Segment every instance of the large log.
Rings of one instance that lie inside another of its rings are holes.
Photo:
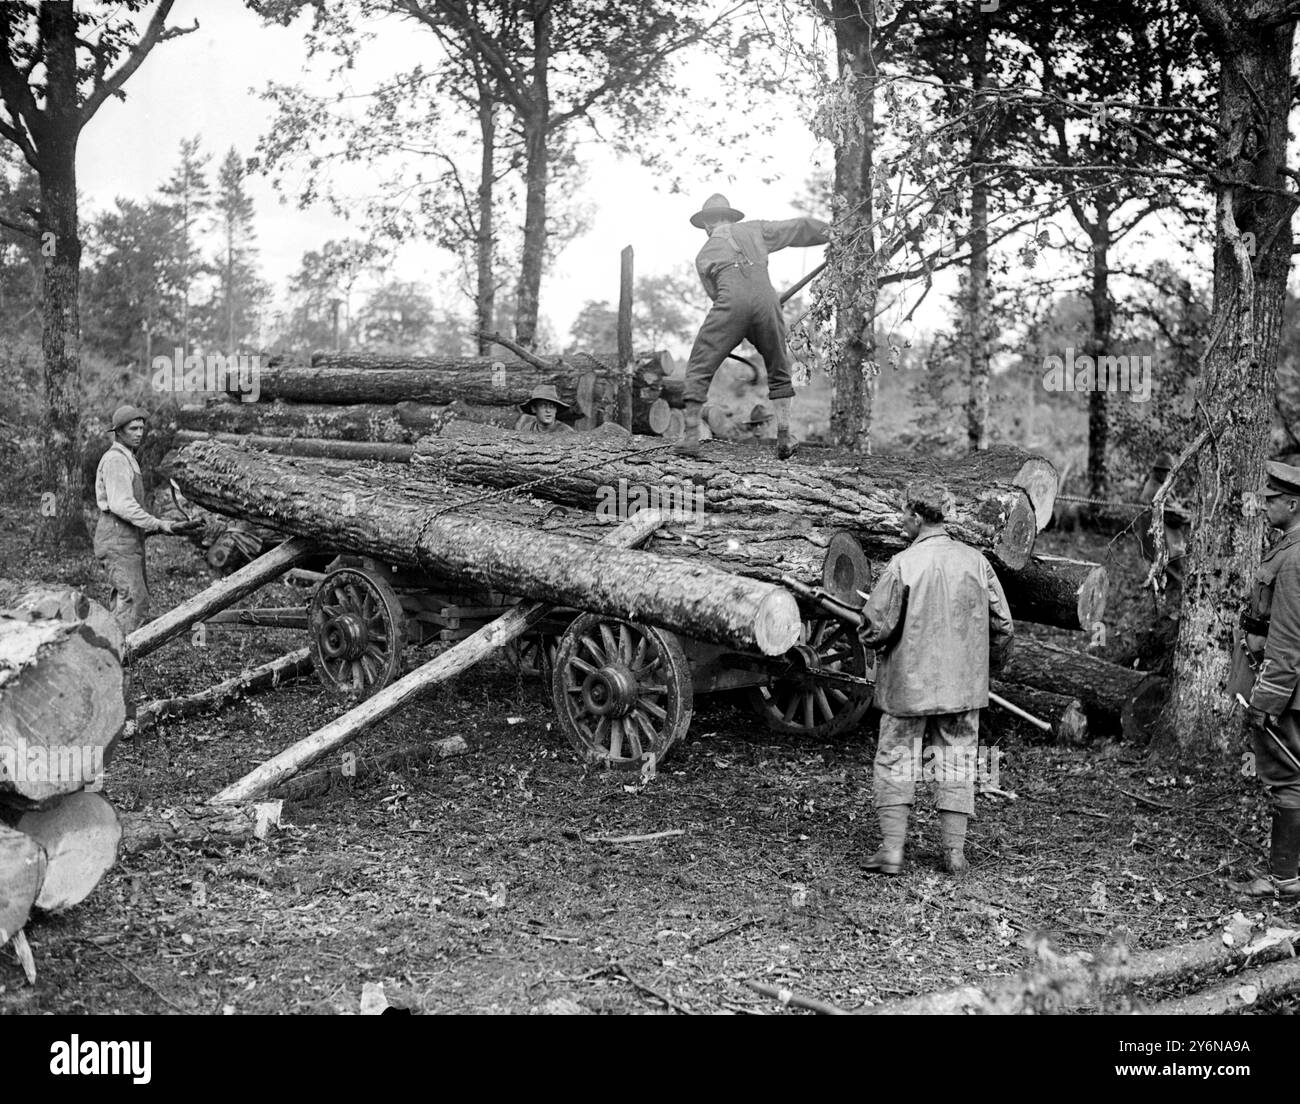
[[[457,675],[534,627],[552,611],[547,602],[524,601],[449,649],[272,758],[213,797],[212,804],[234,804],[261,796],[326,754],[352,740],[375,723],[396,712],[431,688]],[[662,513],[646,511],[609,532],[602,543],[603,552],[629,548],[642,542],[663,520]]]
[[[471,504],[436,508],[381,489],[362,497],[340,478],[295,468],[292,460],[207,442],[189,445],[173,459],[174,474],[188,498],[221,513],[246,518],[346,551],[426,571],[443,579],[612,616],[639,620],[720,645],[782,655],[798,638],[800,622],[796,600],[784,589],[692,562],[602,546],[514,525],[484,521]],[[607,442],[592,437],[591,446]]]
[[[84,622],[112,653],[120,659],[124,646],[124,636],[118,622],[109,611],[76,588],[48,583],[0,578],[0,616],[30,621],[53,619]]]
[[[176,433],[175,440],[178,447],[200,441],[211,440],[256,450],[294,456],[362,461],[408,462],[413,454],[414,446],[395,443],[249,435],[181,430]]]
[[[0,617],[0,797],[17,806],[39,805],[98,781],[126,722],[126,710],[122,664],[106,640],[85,621],[53,619],[34,620]]]
[[[1104,566],[1094,563],[1052,556],[1034,556],[1021,568],[1011,568],[991,557],[991,561],[1003,586],[1014,619],[1076,630],[1092,631],[1104,620],[1109,584],[1108,572]]]
[[[1057,470],[1046,458],[1009,446],[1002,445],[967,453],[960,462],[971,477],[992,482],[1005,482],[1024,488],[1035,510],[1038,530],[1042,531],[1052,518],[1059,482]]]
[[[582,354],[550,360],[544,368],[494,357],[436,358],[396,358],[345,354],[324,358],[311,368],[283,366],[263,368],[260,378],[260,397],[318,403],[391,403],[411,401],[445,404],[456,400],[493,405],[513,405],[526,401],[535,387],[553,384],[563,400],[573,405],[577,415],[588,415],[595,412],[583,405],[582,379],[593,374],[613,380],[617,353],[592,358]],[[656,385],[665,373],[662,353],[639,354],[634,361],[634,376],[638,386]]]
[[[0,823],[0,946],[6,944],[26,923],[44,880],[47,860],[44,849],[27,834]]]
[[[1008,660],[1000,674],[1002,680],[1009,683],[1018,683],[1078,698],[1083,703],[1091,730],[1099,732],[1119,732],[1124,708],[1148,676],[1146,672],[1132,670],[1087,654],[1034,639],[1023,634],[1017,634]]]
[[[202,591],[197,595],[131,633],[126,642],[126,662],[137,661],[214,612],[224,609],[312,556],[316,550],[309,540],[294,539],[287,541]],[[259,456],[255,453],[244,453],[255,465]],[[227,446],[209,445],[210,448],[224,448],[230,451]],[[201,499],[194,498],[201,505],[209,505]]]
[[[57,913],[78,904],[88,896],[115,861],[122,830],[112,806],[98,793],[83,791],[60,798],[51,808],[25,813],[15,826],[42,846],[49,862],[35,903],[38,908]]]
[[[621,485],[697,500],[705,514],[742,514],[754,519],[769,515],[795,515],[813,527],[850,530],[870,552],[893,554],[908,545],[901,521],[906,486],[920,476],[943,479],[956,498],[956,512],[948,527],[954,536],[995,555],[1014,568],[1028,561],[1037,530],[1033,510],[1022,488],[969,480],[959,469],[882,457],[856,457],[852,463],[809,460],[782,463],[763,450],[716,441],[706,443],[699,459],[676,457],[657,439],[633,438],[630,450],[624,442],[552,437],[528,442],[486,427],[454,423],[437,436],[425,437],[417,444],[412,467],[424,466],[453,481],[502,489],[537,482],[533,495],[595,511]]]

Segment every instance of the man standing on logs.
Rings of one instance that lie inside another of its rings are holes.
[[[702,283],[713,304],[697,336],[688,363],[685,388],[685,435],[674,451],[687,456],[699,455],[701,413],[712,378],[721,364],[743,339],[751,340],[765,360],[769,397],[776,409],[778,458],[785,459],[794,454],[789,428],[793,397],[792,366],[781,305],[768,276],[767,259],[770,252],[787,247],[825,245],[829,240],[829,223],[811,217],[777,221],[744,221],[743,213],[732,208],[723,194],[713,194],[689,220],[709,237],[697,256],[696,267]]]
[[[1250,734],[1256,774],[1266,787],[1272,806],[1269,870],[1243,887],[1248,895],[1300,897],[1300,701],[1294,699],[1300,676],[1300,468],[1277,462],[1266,463],[1266,484],[1260,491],[1268,524],[1284,534],[1263,556],[1254,583],[1249,606],[1240,619],[1245,635],[1238,643],[1229,691],[1248,696]]]
[[[883,839],[880,849],[864,864],[869,873],[901,874],[908,821],[918,775],[937,781],[944,869],[959,876],[968,869],[964,848],[968,818],[974,814],[980,710],[989,704],[989,671],[999,669],[1009,653],[1014,628],[1004,592],[987,559],[975,549],[951,537],[943,524],[952,497],[942,483],[923,483],[906,488],[903,528],[912,545],[891,559],[862,612],[866,620],[860,632],[866,646],[880,650],[876,665],[875,700],[882,713],[873,773],[873,798]]]
[[[516,426],[517,430],[528,432],[558,433],[574,432],[573,427],[559,420],[558,413],[561,408],[569,409],[569,405],[561,400],[555,387],[551,385],[541,385],[535,387],[528,400],[519,405],[523,415]]]
[[[147,535],[154,533],[185,535],[202,527],[201,521],[169,521],[153,516],[146,508],[141,470],[134,454],[143,439],[147,412],[134,406],[122,405],[114,412],[112,420],[113,445],[101,457],[96,473],[95,488],[99,517],[94,536],[94,552],[106,571],[112,591],[111,609],[124,633],[129,634],[143,623],[149,602],[144,543]]]

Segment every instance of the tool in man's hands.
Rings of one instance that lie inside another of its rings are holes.
[[[1283,734],[1276,724],[1269,720],[1267,715],[1251,709],[1248,701],[1240,692],[1235,695],[1236,702],[1246,708],[1254,726],[1265,733],[1283,756],[1287,759],[1296,770],[1300,770],[1300,761],[1285,743]],[[1255,719],[1259,716],[1264,717],[1262,721]]]
[[[782,575],[781,582],[796,595],[818,605],[827,613],[856,628],[860,628],[867,621],[863,614],[821,589],[810,587],[788,575]],[[1027,712],[1006,699],[990,691],[988,696],[991,702],[1045,732],[1050,732],[1052,728],[1050,723]],[[870,682],[858,677],[835,672],[817,671],[817,677],[842,682]]]
[[[169,479],[169,488],[173,504],[177,510],[183,517],[185,521],[172,525],[171,532],[176,535],[189,535],[204,529],[204,524],[201,520],[193,518],[183,506],[181,500],[182,492],[174,479]]]

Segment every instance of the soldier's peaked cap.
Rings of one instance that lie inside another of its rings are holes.
[[[1268,461],[1265,466],[1266,481],[1259,493],[1267,498],[1282,495],[1292,495],[1300,497],[1300,468],[1277,461]]]

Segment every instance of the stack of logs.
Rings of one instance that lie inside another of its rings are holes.
[[[0,945],[12,940],[31,978],[34,970],[22,931],[33,907],[57,914],[85,900],[115,861],[122,830],[112,806],[97,792],[126,718],[122,657],[124,640],[112,616],[77,590],[0,580],[0,779]]]
[[[527,531],[547,528],[588,539],[638,505],[678,508],[683,515],[646,546],[653,552],[696,560],[772,583],[787,573],[815,586],[828,582],[825,560],[835,534],[846,534],[877,567],[907,543],[899,525],[903,490],[917,476],[940,477],[952,488],[958,506],[950,530],[986,553],[1000,576],[1017,620],[1094,634],[1105,615],[1107,572],[1098,564],[1032,554],[1035,537],[1051,517],[1057,476],[1049,462],[1011,449],[996,449],[944,463],[862,456],[806,446],[790,464],[775,463],[769,443],[709,443],[699,461],[674,457],[663,447],[664,413],[680,403],[680,380],[666,378],[671,362],[659,353],[636,358],[635,425],[642,438],[507,433],[517,417],[516,405],[539,383],[552,383],[590,426],[613,393],[612,356],[578,357],[540,367],[485,358],[392,360],[352,355],[316,355],[310,367],[283,365],[263,371],[259,404],[228,402],[181,412],[189,441],[205,436],[314,458],[408,461],[404,468],[282,460],[232,461],[230,452],[187,450],[178,474],[192,498],[217,510],[343,548],[339,507],[362,498],[394,517],[421,503],[438,508],[469,499],[462,513]],[[1022,634],[1014,659],[995,690],[1053,722],[1060,740],[1082,740],[1088,730],[1114,730],[1145,677],[1079,651],[1056,648]],[[286,516],[283,488],[296,487],[292,520]]]
[[[618,387],[617,354],[577,354],[532,362],[488,357],[385,357],[360,354],[314,354],[309,365],[275,362],[259,371],[258,402],[245,402],[242,396],[182,406],[178,414],[180,445],[209,435],[218,440],[238,440],[266,450],[304,456],[395,461],[409,461],[415,441],[456,419],[511,429],[520,419],[520,406],[537,386],[552,385],[570,408],[565,416],[579,430],[593,429],[610,415]],[[632,363],[632,432],[647,435],[680,435],[684,384],[667,352],[637,354]]]

